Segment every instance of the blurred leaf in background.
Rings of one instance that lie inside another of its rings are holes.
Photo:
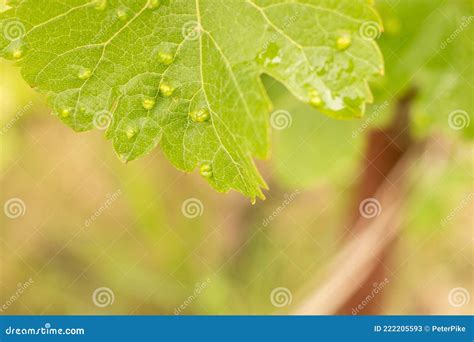
[[[415,133],[421,137],[440,132],[456,135],[460,133],[467,138],[473,138],[473,125],[466,124],[473,119],[474,104],[472,100],[473,85],[472,83],[474,46],[472,40],[474,30],[473,3],[469,0],[448,1],[442,0],[423,0],[403,1],[381,0],[376,3],[385,24],[385,31],[379,42],[384,55],[386,66],[386,77],[379,79],[379,90],[376,94],[377,101],[394,101],[411,88],[416,88],[419,93],[415,100],[412,127]],[[463,112],[457,119],[448,115],[458,110]]]

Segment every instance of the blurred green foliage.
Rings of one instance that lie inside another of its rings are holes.
[[[453,1],[437,0],[422,0],[404,1],[382,0],[376,3],[384,22],[385,31],[379,42],[384,55],[386,66],[386,76],[379,80],[379,87],[376,91],[376,100],[393,102],[413,87],[419,92],[414,102],[412,128],[414,133],[421,137],[425,137],[433,133],[440,132],[453,135],[462,135],[469,138],[474,138],[474,125],[463,125],[460,131],[452,129],[448,124],[449,114],[459,109],[466,113],[466,120],[473,121],[474,105],[472,98],[473,88],[472,84],[474,47],[472,40],[474,32],[474,8],[472,0],[457,0]]]

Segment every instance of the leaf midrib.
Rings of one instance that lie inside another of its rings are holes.
[[[204,96],[209,107],[209,109],[213,114],[214,112],[217,118],[218,114],[211,109],[211,105],[209,100],[207,94],[204,84],[203,73],[203,58],[202,37],[202,33],[205,32],[210,38],[213,42],[216,47],[218,46],[215,41],[212,37],[209,32],[203,30],[200,9],[199,0],[195,0],[196,10],[196,16],[199,27],[202,32],[200,32],[199,39],[200,61],[200,75],[202,86]],[[210,120],[214,131],[222,148],[231,160],[241,179],[247,191],[250,191],[248,184],[239,167],[237,162],[233,158],[225,146],[216,128],[214,121],[213,115],[210,115]],[[242,151],[240,147],[236,142],[235,147],[236,145],[243,156],[247,157]],[[226,129],[230,132],[230,131],[226,125],[221,121]],[[239,95],[241,90],[238,87]],[[231,133],[230,136],[234,139],[233,135]],[[230,71],[233,76],[232,70]],[[244,102],[246,100],[242,99]],[[218,151],[214,154],[216,155]]]

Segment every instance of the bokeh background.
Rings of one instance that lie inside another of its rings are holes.
[[[377,35],[386,61],[386,77],[373,81],[375,100],[362,120],[334,121],[294,99],[281,85],[264,76],[264,80],[275,110],[286,114],[286,123],[273,129],[272,158],[258,163],[270,187],[266,200],[253,204],[238,193],[218,194],[197,174],[184,174],[172,167],[158,148],[146,157],[127,164],[121,163],[100,130],[76,134],[53,116],[41,96],[27,86],[13,62],[0,61],[1,158],[0,299],[1,314],[287,314],[291,313],[400,314],[473,314],[473,216],[474,208],[472,123],[473,103],[473,6],[471,1],[386,1],[377,2],[386,29]],[[362,200],[372,199],[376,211],[363,214]],[[383,147],[374,153],[374,144]]]

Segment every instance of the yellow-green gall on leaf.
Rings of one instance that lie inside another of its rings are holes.
[[[103,10],[105,9],[107,4],[107,0],[95,0],[95,7],[93,7],[97,10]]]
[[[174,87],[173,89],[169,84],[163,82],[160,86],[160,88],[159,86],[160,92],[163,96],[168,97],[172,95],[174,91]]]
[[[205,122],[205,121],[209,120],[210,116],[209,112],[207,108],[204,108],[200,109],[190,112],[190,116],[193,121],[199,123]]]
[[[317,90],[314,89],[309,92],[309,102],[312,106],[317,108],[322,106],[323,102],[319,93]]]
[[[19,48],[13,50],[12,55],[14,59],[18,59],[22,57],[23,55],[23,51]]]
[[[158,8],[160,6],[161,2],[161,0],[149,0],[148,7],[148,8],[153,9]]]
[[[161,64],[168,65],[172,64],[174,59],[172,54],[165,52],[159,52],[158,54],[158,58]]]
[[[346,49],[352,44],[352,40],[350,35],[348,34],[344,34],[337,38],[336,44],[336,48],[341,51]]]
[[[122,21],[124,21],[128,19],[128,15],[126,10],[122,9],[118,9],[116,13],[117,17]]]
[[[84,80],[89,79],[92,75],[92,70],[91,70],[87,68],[81,68],[78,73],[78,78],[82,80]]]
[[[137,132],[137,129],[134,127],[128,127],[126,130],[126,134],[128,139],[131,139],[136,136]]]
[[[66,109],[62,109],[59,114],[61,114],[59,115],[63,118],[66,118],[70,116],[71,114],[71,113],[70,109],[64,108]]]
[[[143,98],[142,104],[143,108],[149,110],[153,109],[156,103],[154,99],[150,98],[145,98],[144,100]]]
[[[202,164],[200,168],[200,173],[203,177],[207,178],[211,177],[213,173],[212,172],[212,168],[210,164]]]

